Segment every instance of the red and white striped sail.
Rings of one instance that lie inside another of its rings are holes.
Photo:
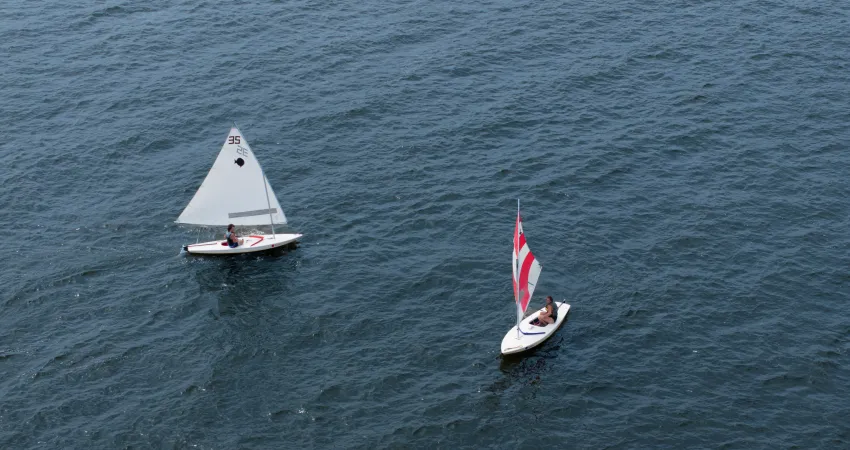
[[[534,291],[542,267],[531,252],[523,232],[522,222],[518,206],[514,237],[513,260],[513,280],[514,294],[519,316],[526,311]]]

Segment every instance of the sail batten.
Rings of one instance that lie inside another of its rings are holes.
[[[288,223],[271,186],[247,141],[237,128],[232,127],[212,167],[196,193],[176,221],[177,223],[208,226],[225,226],[231,223],[238,226],[255,226]]]
[[[233,213],[228,213],[228,218],[250,217],[257,216],[261,215],[266,216],[270,214],[275,214],[279,211],[273,208],[272,209],[268,209],[249,211]]]

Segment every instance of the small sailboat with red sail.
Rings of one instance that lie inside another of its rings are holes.
[[[540,263],[531,251],[524,233],[518,199],[518,204],[513,246],[512,262],[514,299],[516,303],[517,323],[504,337],[501,343],[501,354],[508,354],[518,353],[535,347],[550,337],[565,321],[570,305],[564,302],[553,302],[557,312],[557,317],[554,323],[548,325],[537,320],[540,313],[546,311],[545,307],[526,316],[525,314],[534,292],[542,267]]]

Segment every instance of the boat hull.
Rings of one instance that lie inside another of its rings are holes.
[[[533,348],[541,344],[554,334],[557,329],[563,324],[570,309],[570,305],[564,302],[554,302],[558,310],[558,316],[556,322],[545,327],[536,326],[531,324],[545,308],[534,312],[520,322],[518,333],[517,326],[512,327],[504,337],[501,343],[501,353],[505,355],[519,353]]]
[[[264,234],[262,235],[251,235],[241,237],[243,244],[233,248],[229,247],[225,240],[212,241],[208,242],[187,245],[182,248],[189,254],[216,255],[228,255],[250,253],[265,251],[283,247],[294,243],[303,235],[299,234]]]

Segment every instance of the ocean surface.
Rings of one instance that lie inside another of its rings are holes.
[[[600,448],[618,449],[683,448],[774,449],[850,448],[850,5],[845,1],[395,1],[103,1],[77,2],[7,0],[0,8],[0,117],[3,123],[0,213],[6,251],[0,274],[0,449]],[[235,121],[260,159],[289,219],[287,230],[305,233],[299,248],[280,254],[226,258],[189,257],[180,247],[225,232],[179,226],[173,223],[201,183]],[[540,306],[547,294],[572,304],[568,321],[544,346],[518,357],[501,358],[498,344],[515,321],[510,262],[517,197],[521,199],[526,236],[543,269],[532,305]]]

